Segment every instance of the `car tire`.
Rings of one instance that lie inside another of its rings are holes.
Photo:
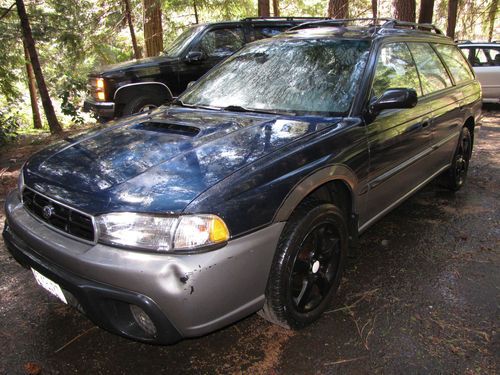
[[[148,95],[141,95],[134,98],[124,105],[122,111],[122,116],[126,116],[138,113],[145,112],[158,107],[166,102],[165,98],[155,98]]]
[[[265,303],[259,315],[271,322],[290,329],[299,329],[308,325],[317,320],[328,306],[338,289],[348,249],[348,230],[346,220],[342,211],[333,204],[320,201],[307,199],[294,212],[285,227],[279,241],[267,285]]]
[[[457,146],[453,158],[452,164],[443,177],[445,187],[453,191],[457,191],[464,185],[466,178],[472,150],[472,139],[470,131],[467,127],[463,127],[461,131]]]

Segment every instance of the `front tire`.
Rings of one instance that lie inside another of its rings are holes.
[[[267,320],[286,328],[299,329],[308,325],[317,320],[328,306],[335,294],[338,288],[347,254],[348,244],[348,232],[346,220],[341,210],[333,204],[321,202],[314,200],[308,200],[299,207],[292,216],[284,229],[278,244],[266,290],[266,299],[263,309],[258,313]]]
[[[158,107],[167,101],[162,98],[158,98],[152,97],[148,95],[141,95],[132,99],[127,103],[123,107],[122,112],[122,116],[126,116],[131,115],[137,113],[147,112],[153,109]]]

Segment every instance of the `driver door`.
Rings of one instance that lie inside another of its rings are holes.
[[[196,61],[185,61],[183,70],[179,72],[179,81],[181,86],[185,88],[189,82],[198,80],[203,75],[214,66],[226,58],[232,55],[244,45],[244,34],[241,26],[215,28],[207,30],[191,50],[197,52],[202,52],[202,57]]]
[[[372,87],[370,101],[376,100],[385,90],[393,88],[409,88],[416,90],[419,100],[415,108],[401,109],[389,109],[381,111],[372,122],[367,124],[367,129],[370,157],[370,165],[368,179],[368,192],[365,219],[364,225],[375,219],[393,205],[397,203],[425,179],[428,170],[425,165],[426,161],[426,153],[430,150],[431,140],[431,133],[430,126],[432,114],[431,107],[419,101],[422,93],[418,73],[411,54],[406,44],[402,42],[387,43],[381,47],[378,57]]]

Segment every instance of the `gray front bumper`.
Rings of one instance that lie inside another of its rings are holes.
[[[223,248],[205,253],[185,255],[160,254],[132,251],[99,244],[90,245],[68,237],[55,231],[29,214],[24,208],[18,197],[14,191],[6,198],[6,216],[12,235],[18,237],[29,246],[29,251],[53,265],[83,278],[147,296],[155,303],[183,337],[202,335],[234,322],[260,309],[263,305],[265,289],[277,243],[285,223],[277,223],[248,235],[232,240]]]
[[[92,98],[86,98],[83,105],[83,112],[94,112],[99,116],[105,118],[113,118],[115,115],[115,102],[101,102],[97,101]]]

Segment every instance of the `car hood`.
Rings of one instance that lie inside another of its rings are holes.
[[[110,124],[102,129],[75,137],[69,137],[33,156],[28,162],[24,170],[24,177],[26,185],[57,200],[92,214],[117,211],[162,212],[181,212],[196,196],[238,170],[275,151],[290,144],[319,129],[338,123],[339,119],[319,120],[313,117],[286,117],[170,107],[158,109],[150,115],[141,115]]]
[[[163,64],[171,62],[179,59],[163,55],[159,56],[140,59],[136,59],[115,64],[103,66],[91,73],[91,76],[101,76],[112,75],[112,74],[130,70],[135,70],[158,66],[161,62]]]

